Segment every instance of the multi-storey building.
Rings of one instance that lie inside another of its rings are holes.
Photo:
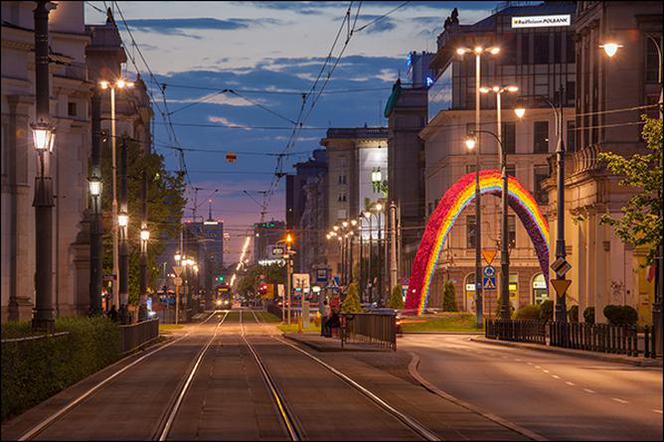
[[[609,151],[628,156],[645,151],[641,135],[641,115],[645,113],[658,117],[657,103],[660,98],[661,87],[658,81],[658,50],[652,39],[662,44],[662,4],[647,2],[615,2],[577,1],[576,28],[576,149],[571,149],[567,156],[565,187],[565,237],[571,270],[566,276],[573,281],[568,292],[571,303],[578,303],[581,312],[588,306],[595,306],[597,322],[606,322],[602,312],[606,304],[628,304],[638,309],[640,322],[651,322],[654,288],[647,271],[643,266],[645,250],[635,249],[623,243],[615,234],[612,227],[600,222],[602,215],[621,216],[621,209],[637,190],[619,185],[620,177],[610,174],[598,159],[599,153]],[[552,237],[556,236],[555,212],[556,191],[554,178],[544,182],[549,193]],[[611,59],[599,46],[610,41],[623,45]]]
[[[424,143],[418,134],[427,123],[427,86],[434,80],[429,65],[435,54],[411,52],[408,57],[408,75],[409,85],[403,85],[399,79],[393,87],[393,91],[386,105],[385,116],[388,120],[388,186],[389,200],[395,202],[397,206],[399,263],[398,269],[399,277],[410,273],[410,269],[424,231],[425,207],[425,172]]]
[[[313,273],[314,269],[324,265],[325,237],[327,226],[327,175],[328,167],[326,150],[319,149],[312,152],[312,158],[307,161],[295,164],[296,174],[287,176],[286,192],[287,196],[287,226],[289,231],[293,231],[296,237],[295,248],[297,252],[293,261],[295,273]]]
[[[254,228],[253,255],[252,259],[255,264],[268,263],[277,260],[283,259],[272,254],[274,247],[279,241],[283,241],[286,237],[286,222],[272,220],[267,222],[255,223]]]
[[[475,155],[467,152],[463,141],[470,130],[475,129],[475,56],[471,53],[462,57],[457,54],[458,47],[500,47],[498,55],[486,53],[481,56],[481,86],[519,86],[518,94],[502,93],[502,138],[507,154],[507,171],[534,194],[543,212],[547,211],[547,195],[541,184],[549,175],[548,157],[555,150],[557,135],[554,113],[544,100],[530,98],[526,117],[519,121],[512,111],[517,97],[538,95],[564,107],[563,136],[570,150],[574,150],[574,104],[576,76],[573,27],[575,11],[575,2],[547,2],[536,5],[510,6],[509,2],[492,15],[473,25],[460,25],[456,10],[445,22],[444,30],[438,37],[438,50],[431,64],[436,80],[428,89],[428,125],[419,133],[425,144],[426,170],[426,216],[430,215],[446,191],[463,175],[475,172]],[[455,283],[458,305],[462,310],[475,311],[475,211],[473,202],[458,217],[441,254],[432,285],[429,305],[436,308],[442,306],[442,282],[448,278]],[[540,269],[529,235],[511,211],[509,215],[510,273],[509,277],[510,301],[514,307],[542,301],[547,298],[546,282]],[[500,228],[500,199],[487,196],[481,199],[481,247],[499,250]],[[480,142],[480,169],[497,169],[499,165],[498,144],[489,136],[482,136]],[[481,130],[497,132],[496,98],[494,94],[483,94],[481,100]],[[484,292],[484,313],[495,314],[497,294],[495,290]],[[541,18],[557,15],[563,18],[553,24]],[[527,24],[538,23],[534,28]]]
[[[335,224],[348,219],[359,219],[361,211],[365,210],[366,205],[386,198],[383,190],[372,183],[372,172],[381,171],[382,180],[388,181],[388,168],[387,127],[370,128],[366,126],[362,128],[329,128],[326,137],[319,143],[325,147],[328,155],[328,209],[326,233],[330,231]],[[329,244],[326,262],[334,274],[341,274],[341,260],[339,246]],[[369,225],[367,219],[362,219],[363,238],[368,240]],[[372,225],[374,238],[377,238],[376,227],[378,223],[375,219]],[[384,213],[380,215],[384,227]],[[359,256],[356,249],[354,256]]]
[[[87,216],[90,201],[87,182],[91,139],[90,104],[91,91],[100,79],[116,79],[126,58],[116,25],[110,14],[107,24],[86,26],[84,22],[84,2],[58,2],[57,7],[49,13],[50,81],[51,120],[56,124],[56,139],[51,165],[55,198],[53,233],[53,298],[56,315],[87,314],[89,304],[89,232]],[[34,2],[2,1],[2,42],[3,52],[2,75],[2,210],[2,238],[0,242],[2,267],[1,289],[2,297],[2,319],[30,319],[34,304],[35,254],[35,213],[32,204],[36,161],[30,125],[34,120],[35,85],[34,80]],[[118,97],[118,134],[124,133],[149,145],[151,112],[144,83],[137,81],[136,88],[125,97]],[[103,127],[109,127],[109,97],[104,97]]]

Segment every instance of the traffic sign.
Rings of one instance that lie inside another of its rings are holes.
[[[183,266],[174,266],[172,267],[175,274],[175,275],[179,277],[183,270]]]
[[[174,284],[177,286],[181,286],[183,282],[183,280],[180,276],[174,278]]]
[[[552,279],[550,280],[555,290],[558,297],[560,297],[564,296],[567,290],[571,283],[571,280],[561,279]]]
[[[483,277],[483,289],[488,290],[495,290],[496,288],[496,280],[495,276],[493,277]]]
[[[494,249],[483,249],[482,251],[482,255],[488,265],[491,266],[492,263],[495,258],[497,251]]]
[[[560,278],[564,278],[564,275],[571,269],[571,265],[567,262],[565,258],[559,257],[551,264],[551,268],[556,274]]]
[[[483,268],[483,275],[486,277],[495,277],[496,273],[495,267],[488,265]]]
[[[309,274],[301,273],[295,273],[292,275],[293,279],[293,287],[297,289],[297,288],[304,289],[309,289],[310,287],[310,283]]]

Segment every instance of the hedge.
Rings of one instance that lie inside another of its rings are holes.
[[[121,350],[121,337],[119,327],[107,318],[68,317],[56,320],[56,333],[69,332],[63,336],[50,336],[32,340],[3,342],[1,348],[1,361],[2,365],[1,380],[1,410],[2,420],[20,413],[41,402],[73,384],[105,367],[119,359]],[[2,339],[30,335],[30,322],[15,322],[2,325]]]

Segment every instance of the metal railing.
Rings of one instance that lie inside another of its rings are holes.
[[[656,333],[654,327],[645,326],[642,340],[635,326],[617,326],[605,324],[597,324],[575,323],[554,321],[548,322],[533,320],[511,320],[507,321],[487,319],[485,323],[485,337],[491,339],[531,343],[596,352],[619,354],[636,357],[642,355],[648,358],[655,358],[655,341]]]
[[[139,347],[156,339],[159,335],[159,319],[154,319],[128,325],[121,325],[119,326],[121,333],[121,353],[124,354],[132,351]]]
[[[341,333],[340,333],[342,349],[345,343],[351,343],[356,342],[374,344],[380,347],[391,349],[396,352],[396,338],[397,332],[396,315],[388,314],[364,313],[357,313],[353,314],[347,313],[341,315]]]
[[[508,320],[510,321],[500,320],[486,319],[485,324],[485,334],[486,338],[522,342],[526,342],[542,344],[546,344],[546,331],[545,322],[534,320]]]

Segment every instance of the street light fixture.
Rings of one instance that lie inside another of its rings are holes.
[[[128,215],[124,212],[123,212],[119,214],[117,219],[119,228],[120,227],[127,227],[129,219]]]
[[[111,113],[111,134],[112,156],[112,184],[113,188],[112,199],[112,217],[114,220],[118,219],[117,180],[116,120],[116,101],[115,97],[116,89],[125,89],[134,87],[134,83],[126,80],[122,78],[118,78],[113,82],[106,80],[102,80],[98,82],[99,88],[103,90],[110,89]],[[120,260],[119,253],[119,236],[118,225],[114,223],[113,228],[113,274],[119,275]],[[120,299],[119,284],[113,284],[113,303],[117,305]]]
[[[615,42],[608,42],[598,46],[603,49],[604,49],[605,53],[611,58],[616,55],[618,49],[624,47],[623,45]]]
[[[147,228],[143,228],[140,232],[140,239],[145,242],[149,241],[150,236],[150,232]]]
[[[90,195],[94,198],[98,198],[101,194],[102,188],[102,182],[100,178],[95,176],[93,176],[88,179]]]

